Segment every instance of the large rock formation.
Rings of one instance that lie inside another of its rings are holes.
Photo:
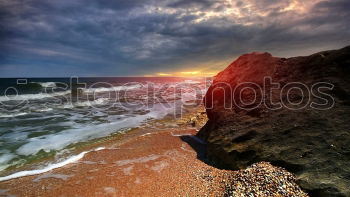
[[[312,196],[350,196],[350,46],[339,50],[321,52],[305,57],[281,58],[272,57],[269,53],[254,53],[243,55],[216,76],[205,97],[205,104],[209,120],[197,135],[208,142],[208,156],[219,166],[230,169],[239,169],[244,168],[255,162],[267,161],[275,165],[283,167],[297,175],[299,185]]]

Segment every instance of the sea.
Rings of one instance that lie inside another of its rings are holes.
[[[78,153],[71,151],[75,144],[97,140],[112,135],[125,132],[133,128],[137,128],[148,122],[165,118],[179,118],[186,112],[186,108],[200,106],[212,78],[154,77],[104,77],[86,78],[72,77],[70,78],[0,78],[0,181],[46,171],[63,165],[81,158],[86,152]],[[26,171],[15,171],[21,169],[27,165],[43,160],[48,157],[57,159]],[[5,173],[10,169],[12,174]]]

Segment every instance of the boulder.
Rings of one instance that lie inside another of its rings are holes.
[[[214,77],[212,84],[209,88],[204,99],[207,115],[209,119],[205,126],[199,131],[198,136],[207,141],[209,157],[218,167],[235,170],[245,168],[254,163],[264,161],[284,168],[296,174],[298,184],[311,196],[350,196],[350,73],[350,46],[342,49],[320,52],[309,56],[286,58],[277,58],[268,53],[254,53],[243,55]]]

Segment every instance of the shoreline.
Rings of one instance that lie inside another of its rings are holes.
[[[182,138],[185,136],[193,136],[197,133],[197,129],[168,129],[159,131],[144,130],[144,134],[130,139],[120,145],[113,146],[100,150],[92,151],[87,153],[78,161],[47,172],[36,175],[22,177],[1,182],[0,191],[6,191],[0,194],[23,196],[56,196],[64,194],[68,196],[76,195],[91,196],[101,195],[106,196],[149,196],[159,194],[162,196],[174,195],[179,196],[188,195],[193,196],[200,193],[204,195],[210,193],[217,195],[223,192],[224,188],[222,184],[211,185],[205,180],[195,175],[197,171],[203,173],[207,171],[214,174],[217,169],[208,165],[197,159],[198,155],[191,145],[201,146],[201,143],[191,137],[186,140],[192,141],[190,145]]]
[[[143,122],[140,126],[133,128],[128,128],[117,131],[108,136],[103,137],[94,139],[88,141],[71,144],[61,150],[54,151],[54,155],[52,152],[46,152],[45,155],[47,156],[41,156],[12,166],[10,166],[6,169],[0,172],[0,179],[20,172],[29,171],[40,171],[53,165],[57,165],[58,164],[79,156],[84,152],[90,152],[102,147],[107,147],[120,145],[136,137],[144,134],[153,129],[157,130],[173,128],[179,128],[183,129],[192,128],[200,129],[204,124],[206,117],[200,123],[194,126],[190,123],[192,117],[198,116],[200,113],[203,119],[204,108],[205,107],[201,106],[193,108],[187,108],[187,111],[182,118],[176,119],[170,116],[163,117],[162,119],[154,119]]]
[[[278,196],[280,191],[295,195],[290,196],[306,196],[295,183],[292,175],[282,169],[277,168],[267,163],[259,163],[251,168],[239,171],[223,170],[217,168],[207,161],[205,152],[206,148],[205,144],[195,136],[200,128],[206,121],[206,116],[200,108],[185,114],[183,118],[175,121],[166,119],[158,120],[147,126],[121,135],[119,140],[112,140],[105,143],[104,149],[87,152],[82,158],[77,161],[44,173],[2,181],[0,187],[0,195],[9,196],[13,195],[20,196],[156,196],[225,196],[235,194],[245,196],[252,192],[263,192],[259,184],[267,184],[263,182],[248,182],[256,177],[267,174],[268,179],[277,183],[281,182],[288,186],[286,190],[277,188],[267,189],[269,196]],[[289,177],[284,181],[283,176]],[[283,175],[282,179],[277,175]]]
[[[122,144],[136,137],[146,134],[155,130],[159,130],[173,128],[189,129],[193,128],[200,129],[204,124],[207,119],[204,115],[204,108],[202,105],[194,108],[186,108],[186,113],[180,118],[175,119],[171,116],[166,116],[161,119],[156,119],[145,121],[139,127],[123,129],[111,134],[111,135],[69,145],[63,149],[52,155],[51,152],[47,152],[45,157],[39,157],[36,159],[29,160],[22,164],[11,166],[1,172],[0,173],[0,183],[3,178],[7,179],[15,174],[22,174],[26,172],[33,175],[38,174],[33,171],[44,171],[52,166],[57,166],[62,167],[61,163],[72,163],[68,160],[75,160],[84,156],[86,153],[91,152],[97,149],[108,147],[114,147]],[[201,116],[196,125],[191,125],[191,118]],[[18,177],[29,176],[27,175],[21,175]]]

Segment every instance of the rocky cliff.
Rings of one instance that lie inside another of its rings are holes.
[[[297,175],[299,185],[311,196],[350,196],[350,83],[350,46],[339,50],[327,51],[303,57],[283,58],[274,57],[268,53],[252,53],[241,56],[215,77],[205,97],[204,101],[209,120],[197,135],[208,142],[208,156],[220,167],[230,169],[242,169],[256,162],[265,161],[270,162],[274,165],[283,167]]]

